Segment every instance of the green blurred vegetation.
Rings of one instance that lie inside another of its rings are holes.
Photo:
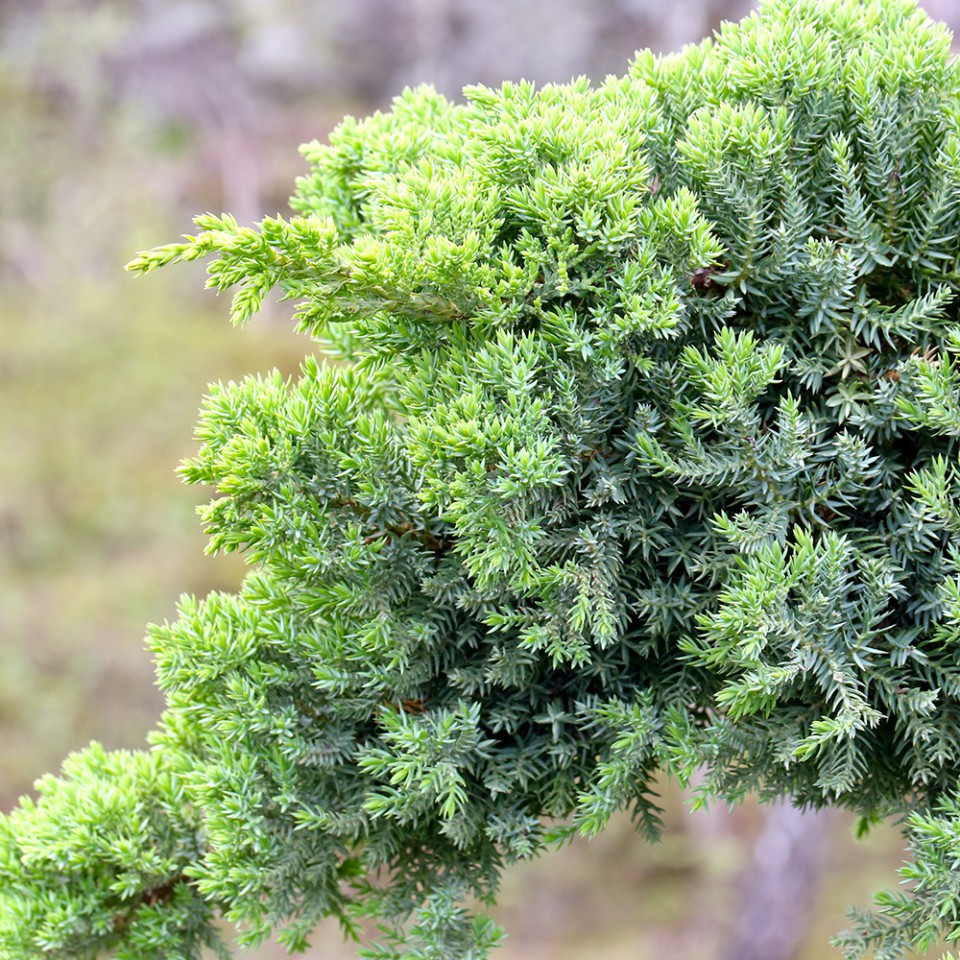
[[[171,615],[178,594],[236,585],[239,564],[203,557],[204,539],[194,515],[196,493],[182,488],[173,470],[192,449],[192,426],[206,383],[277,364],[291,370],[308,345],[274,322],[234,331],[224,321],[222,306],[205,294],[199,270],[137,283],[122,268],[139,247],[158,242],[190,227],[178,190],[176,170],[197,160],[189,136],[171,137],[171,124],[155,125],[135,101],[114,101],[102,58],[120,40],[122,23],[109,9],[91,11],[68,3],[0,58],[0,277],[0,517],[0,791],[7,806],[43,771],[57,765],[65,752],[95,737],[112,746],[139,746],[162,706],[142,642],[144,623]]]
[[[0,510],[0,799],[6,809],[68,751],[96,738],[110,747],[138,747],[163,706],[142,639],[144,624],[171,616],[179,593],[235,587],[243,573],[240,560],[203,557],[204,538],[194,514],[198,491],[182,488],[173,471],[193,451],[192,428],[206,383],[276,367],[291,373],[311,344],[289,332],[280,306],[241,332],[228,327],[225,304],[204,293],[202,272],[190,266],[133,281],[121,268],[135,251],[188,232],[191,213],[251,199],[223,170],[249,148],[260,163],[256,194],[264,214],[279,208],[298,171],[296,144],[322,135],[343,112],[367,113],[371,104],[346,96],[272,90],[259,132],[221,117],[211,129],[201,117],[121,84],[115,67],[136,32],[137,3],[60,2],[0,6]],[[667,786],[667,837],[657,848],[640,842],[624,817],[593,843],[582,842],[508,874],[498,915],[511,931],[502,960],[651,959],[664,953],[695,960],[717,957],[737,918],[739,882],[764,819],[756,808],[687,817],[679,792]],[[843,907],[895,882],[901,841],[892,828],[882,827],[856,846],[848,817],[827,819],[828,859],[798,960],[834,957],[826,939],[843,926]],[[314,957],[354,957],[334,927],[317,936]],[[262,960],[286,955],[279,947],[257,951]]]

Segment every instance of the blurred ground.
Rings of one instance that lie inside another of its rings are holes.
[[[180,487],[173,470],[193,449],[192,426],[206,383],[276,366],[291,373],[311,344],[289,333],[279,306],[242,332],[228,327],[225,304],[204,293],[202,271],[188,265],[134,282],[121,268],[136,250],[188,233],[193,212],[228,209],[247,222],[283,209],[294,177],[303,170],[296,146],[324,135],[345,112],[364,114],[384,105],[406,84],[428,80],[453,97],[462,84],[526,77],[541,82],[622,72],[634,48],[676,49],[750,7],[730,0],[604,0],[315,0],[0,0],[0,556],[0,804],[6,809],[68,751],[96,738],[113,747],[139,747],[162,706],[142,642],[143,624],[173,616],[177,595],[236,586],[243,564],[202,555],[204,539],[192,512],[205,493]],[[763,857],[776,868],[776,844],[757,842],[774,820],[755,807],[688,817],[680,794],[666,786],[667,834],[660,846],[644,846],[622,817],[602,836],[509,872],[497,915],[510,932],[502,960],[581,957],[642,960],[667,953],[691,960],[727,960],[743,913],[744,881]],[[843,907],[895,882],[900,840],[886,827],[855,845],[849,818],[833,814],[801,834],[823,851],[792,910],[803,926],[794,960],[834,957],[826,940],[844,925]],[[353,957],[334,929],[318,936],[312,957]],[[928,0],[930,13],[960,19],[952,0]],[[268,947],[251,955],[264,960],[286,954]]]

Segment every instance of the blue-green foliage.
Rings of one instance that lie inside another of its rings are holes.
[[[735,801],[750,793],[906,819],[917,854],[908,889],[842,939],[847,955],[892,957],[956,928],[960,735],[960,545],[958,253],[960,230],[960,79],[947,34],[904,0],[767,0],[758,14],[671,58],[640,53],[626,76],[599,85],[472,87],[458,106],[427,89],[404,93],[389,113],[342,124],[327,146],[309,145],[292,217],[243,228],[231,217],[198,217],[199,235],[137,257],[135,271],[210,255],[210,286],[234,290],[232,318],[243,323],[274,287],[296,304],[296,323],[348,362],[329,366],[309,358],[295,383],[272,376],[213,387],[198,429],[203,448],[182,474],[219,492],[202,514],[214,550],[244,550],[256,568],[237,595],[183,600],[180,619],[149,634],[168,707],[148,755],[79,754],[2,825],[0,957],[198,957],[213,914],[225,915],[254,943],[275,930],[296,949],[321,917],[336,916],[350,933],[369,915],[387,925],[366,957],[481,958],[500,935],[490,921],[466,915],[465,897],[494,898],[501,868],[575,832],[596,834],[615,810],[631,808],[645,833],[658,830],[653,780],[664,768],[683,780],[705,768],[704,797]]]

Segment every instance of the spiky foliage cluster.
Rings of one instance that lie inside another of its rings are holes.
[[[502,867],[574,832],[596,834],[615,810],[631,808],[642,831],[656,833],[655,776],[706,770],[705,797],[736,801],[750,793],[904,819],[917,852],[908,887],[842,940],[848,956],[894,957],[958,927],[960,836],[960,555],[958,249],[960,230],[960,81],[947,34],[904,0],[768,0],[758,14],[673,57],[639,54],[626,77],[545,87],[468,88],[460,106],[425,88],[402,95],[389,113],[342,124],[327,146],[310,145],[292,216],[245,228],[229,217],[198,217],[199,235],[137,257],[135,271],[210,255],[210,285],[234,291],[233,320],[243,323],[273,288],[296,303],[296,323],[348,363],[307,362],[295,383],[273,376],[213,387],[198,430],[203,447],[182,473],[219,491],[202,513],[214,550],[244,550],[255,567],[238,594],[183,600],[180,619],[149,634],[169,706],[146,754],[81,753],[0,825],[0,957],[198,958],[220,913],[256,942],[274,930],[296,949],[321,917],[336,916],[349,932],[371,915],[386,926],[365,957],[480,958],[500,932],[462,909],[464,897],[493,898]]]

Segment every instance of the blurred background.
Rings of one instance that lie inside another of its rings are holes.
[[[192,428],[206,383],[276,367],[291,373],[312,344],[289,333],[284,310],[275,306],[241,332],[227,325],[227,304],[203,290],[202,265],[186,265],[134,281],[121,267],[136,251],[189,233],[194,212],[228,210],[245,223],[285,210],[294,177],[305,170],[297,146],[325,135],[346,112],[361,116],[384,106],[406,85],[429,82],[454,98],[465,83],[525,78],[542,82],[623,72],[634,49],[674,50],[749,12],[747,0],[229,0],[0,0],[0,805],[6,810],[67,752],[97,738],[110,747],[139,747],[162,707],[142,639],[144,623],[172,617],[178,594],[235,588],[244,572],[240,561],[206,557],[194,509],[205,493],[181,487],[173,470],[193,449]],[[666,838],[650,848],[620,819],[596,842],[580,843],[508,873],[497,915],[510,932],[500,958],[637,960],[670,954],[689,960],[814,960],[836,956],[827,939],[845,925],[844,906],[867,903],[874,888],[896,885],[902,845],[894,828],[876,828],[865,841],[854,841],[852,819],[838,813],[802,817],[785,807],[690,814],[677,787],[666,784]],[[310,958],[355,956],[333,928],[319,931]],[[960,26],[955,0],[926,0],[927,12]],[[266,960],[286,955],[269,945],[247,956]]]

